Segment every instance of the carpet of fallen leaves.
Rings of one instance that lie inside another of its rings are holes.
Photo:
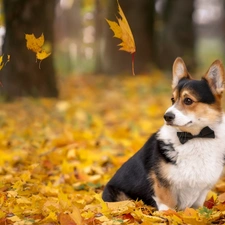
[[[75,76],[60,81],[61,95],[59,99],[20,99],[11,103],[1,103],[0,118],[0,225],[11,224],[23,225],[36,224],[88,225],[101,224],[109,225],[126,224],[192,224],[196,225],[207,224],[225,224],[225,183],[222,179],[217,185],[214,191],[210,193],[204,207],[196,210],[189,208],[182,212],[176,212],[172,210],[160,212],[149,206],[144,205],[141,201],[127,201],[116,203],[106,203],[102,201],[101,194],[104,186],[116,170],[124,162],[140,148],[151,134],[159,129],[163,122],[162,115],[170,103],[170,81],[164,77],[156,70],[153,75],[144,75],[120,77],[88,76]]]

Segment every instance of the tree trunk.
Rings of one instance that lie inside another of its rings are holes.
[[[95,0],[95,47],[94,51],[95,57],[95,73],[98,74],[102,73],[103,70],[102,65],[101,55],[102,49],[103,28],[103,23],[105,23],[105,16],[103,12],[103,4],[101,0]]]
[[[22,0],[24,1],[16,0],[3,0],[5,16],[5,20],[6,32],[3,47],[3,53],[11,55],[11,60],[5,67],[3,70],[3,76],[1,77],[3,86],[2,91],[5,96],[9,98],[24,96],[32,96],[37,97],[41,96],[48,97],[56,97],[58,93],[56,85],[56,81],[53,60],[54,51],[53,32],[53,28],[56,0]],[[25,34],[30,34],[32,33],[38,38],[43,32],[45,39],[45,43],[48,43],[51,47],[52,54],[47,58],[42,61],[39,69],[39,63],[36,63],[36,58],[35,53],[27,49],[26,45]]]
[[[157,60],[157,63],[161,69],[168,69],[170,70],[175,58],[179,56],[183,58],[189,69],[195,68],[195,54],[194,50],[195,42],[195,34],[192,16],[194,9],[194,0],[167,0],[165,7],[164,13],[163,17],[164,25],[163,31],[160,38],[158,38],[158,46],[159,52]]]
[[[136,46],[135,61],[135,73],[147,72],[149,71],[149,67],[152,61],[154,53],[153,50],[153,35],[154,13],[154,8],[155,0],[148,1],[150,0],[124,0],[119,2],[122,9],[127,19],[132,31],[134,38]],[[122,42],[117,39],[113,38],[113,34],[106,22],[104,27],[105,31],[105,46],[102,57],[102,66],[105,73],[111,74],[115,74],[125,72],[131,73],[131,56],[128,52],[118,51],[119,47],[117,45]],[[117,1],[113,0],[108,0],[108,6],[107,19],[112,20],[116,20],[115,16],[118,10]]]

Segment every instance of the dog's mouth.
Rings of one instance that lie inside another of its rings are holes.
[[[192,121],[190,121],[182,125],[180,125],[176,124],[171,121],[170,122],[166,122],[167,125],[178,127],[184,127],[190,125],[188,124],[192,124]]]

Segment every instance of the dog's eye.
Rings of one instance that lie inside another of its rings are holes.
[[[184,104],[189,105],[191,105],[193,102],[193,100],[189,98],[185,98],[184,100]]]
[[[175,102],[175,100],[172,96],[171,101],[173,105]]]

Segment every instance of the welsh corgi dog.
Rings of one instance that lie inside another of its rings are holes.
[[[217,60],[213,63],[201,80],[196,80],[191,77],[182,58],[178,58],[174,61],[173,68],[172,91],[172,106],[167,109],[164,115],[165,124],[157,132],[153,134],[139,151],[126,162],[121,167],[107,184],[104,189],[102,197],[104,201],[108,202],[119,201],[130,199],[137,200],[142,200],[145,204],[153,206],[160,210],[174,209],[177,210],[183,210],[187,207],[197,208],[203,205],[209,190],[216,184],[222,173],[225,160],[225,117],[222,111],[221,100],[224,87],[224,68],[221,62]]]

